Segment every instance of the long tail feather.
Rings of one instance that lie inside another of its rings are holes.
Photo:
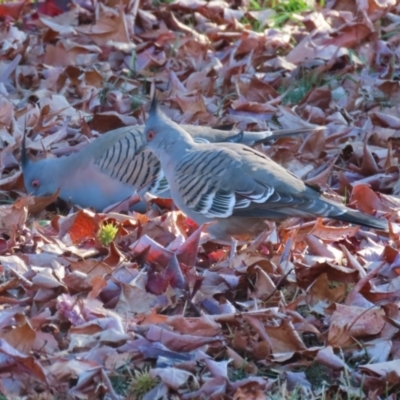
[[[341,221],[348,222],[353,224],[358,225],[375,229],[383,230],[388,232],[388,221],[384,219],[379,219],[362,213],[358,211],[354,211],[349,209],[346,213],[339,215],[334,216],[333,218]]]

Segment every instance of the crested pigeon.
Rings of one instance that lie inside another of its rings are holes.
[[[29,160],[26,153],[24,137],[22,148],[22,166],[25,186],[28,193],[38,196],[44,196],[54,193],[59,187],[60,191],[59,198],[85,208],[92,207],[97,211],[101,211],[114,204],[119,203],[129,198],[137,192],[143,193],[148,192],[158,196],[169,197],[168,185],[158,160],[150,151],[136,155],[137,150],[141,145],[143,126],[135,126],[116,129],[101,136],[86,146],[82,150],[67,157],[45,159],[35,162]],[[234,132],[188,125],[184,125],[185,129],[191,133],[196,140],[205,142],[228,141],[238,141],[251,145],[268,140],[314,130],[309,128],[277,131],[273,133],[269,131],[259,132]],[[145,212],[146,207],[144,202],[135,205],[132,209],[141,212]]]
[[[207,227],[208,233],[215,238],[229,241],[232,237],[255,236],[260,233],[267,227],[266,220],[279,220],[290,217],[326,217],[377,229],[388,230],[387,220],[376,218],[348,208],[325,197],[316,189],[308,185],[262,153],[240,143],[196,143],[185,130],[171,120],[158,109],[157,102],[154,98],[145,127],[143,146],[156,154],[160,161],[162,168],[170,186],[171,196],[178,208],[199,225],[211,222]]]

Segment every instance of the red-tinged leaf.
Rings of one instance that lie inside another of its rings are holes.
[[[96,298],[107,285],[107,283],[106,279],[103,278],[98,276],[94,276],[91,281],[92,288],[89,294],[88,293],[88,298],[92,299]]]
[[[81,243],[84,240],[96,238],[99,228],[99,222],[92,213],[84,210],[79,210],[76,214],[71,226],[68,231],[71,241],[75,244]]]
[[[96,113],[92,119],[91,119],[89,124],[90,128],[99,132],[103,133],[111,130],[116,129],[127,126],[137,124],[137,119],[133,117],[122,115],[115,111],[108,111],[106,112]]]
[[[196,385],[196,379],[194,375],[189,372],[179,369],[171,367],[167,368],[155,368],[150,371],[150,376],[154,377],[160,377],[163,382],[169,387],[174,390],[178,390],[180,386],[185,385],[190,378]]]
[[[157,312],[153,310],[152,312],[146,315],[141,315],[138,319],[141,325],[146,326],[146,325],[159,324],[164,324],[168,318],[167,316],[158,314]]]
[[[359,275],[358,271],[348,267],[344,267],[333,263],[324,262],[324,263],[317,262],[309,268],[296,268],[296,273],[298,282],[300,286],[306,289],[309,286],[322,274],[326,273],[328,277],[329,281],[333,281],[347,283],[354,283],[359,281]]]
[[[199,390],[192,392],[192,395],[196,398],[211,398],[217,394],[221,394],[226,392],[227,386],[227,380],[223,377],[219,377],[215,378],[212,378],[206,381]]]
[[[331,100],[331,91],[327,88],[323,87],[321,88],[315,88],[313,89],[305,96],[300,104],[303,105],[307,105],[317,107],[321,109],[325,109],[328,108],[329,103]]]
[[[312,235],[306,235],[304,239],[309,247],[312,254],[323,257],[333,260],[338,261],[342,258],[342,252],[338,250],[334,247],[330,245],[325,243],[321,240]]]
[[[161,343],[171,350],[185,352],[187,352],[198,349],[198,348],[211,343],[219,341],[222,338],[215,336],[210,338],[206,337],[199,336],[194,333],[190,335],[181,335],[177,333],[169,331],[158,326],[154,325],[149,327],[149,331],[147,333],[146,338],[151,341],[156,341]]]
[[[308,289],[306,297],[308,303],[315,304],[321,300],[327,303],[337,302],[341,302],[345,298],[347,286],[343,284],[336,284],[334,288],[330,288],[330,282],[328,279],[327,274],[321,274],[312,284]]]
[[[27,355],[31,352],[34,343],[36,339],[36,333],[28,323],[16,327],[7,332],[2,335],[4,340],[11,346],[16,350]]]
[[[4,339],[0,339],[0,353],[8,359],[9,366],[8,368],[9,372],[15,371],[16,373],[24,371],[27,371],[39,379],[45,384],[48,384],[47,376],[44,369],[34,357],[26,355],[18,351],[9,345]]]
[[[103,332],[106,330],[111,329],[118,333],[123,333],[123,329],[121,325],[121,320],[115,316],[110,317],[101,318],[94,318],[89,321],[79,325],[80,326],[71,327],[71,333],[82,334],[92,334],[98,332]]]
[[[56,201],[59,196],[59,194],[60,190],[58,189],[55,193],[49,196],[43,197],[34,197],[34,199],[28,206],[28,212],[31,214],[36,214],[42,211],[51,204]]]
[[[258,382],[252,382],[249,378],[242,382],[235,382],[235,387],[241,384],[244,386],[238,387],[235,391],[233,396],[233,400],[249,399],[250,400],[267,400],[268,398],[265,392],[266,381],[263,385],[259,385]]]
[[[15,2],[5,2],[0,4],[0,17],[6,18],[7,19],[18,20],[20,17],[25,5],[28,2],[24,1],[17,1]]]
[[[62,14],[64,11],[68,10],[68,4],[70,4],[70,0],[45,0],[38,3],[37,12],[40,14],[46,15],[52,17]]]
[[[358,209],[363,212],[367,214],[374,214],[378,211],[384,211],[385,209],[382,202],[379,197],[372,189],[365,185],[357,185],[353,187],[353,188],[349,202],[351,204],[355,204]]]
[[[195,332],[197,335],[204,336],[212,337],[221,334],[221,326],[212,320],[204,316],[197,318],[190,318],[176,315],[168,318],[166,324],[174,328],[174,330],[183,334],[190,334]]]
[[[147,254],[147,261],[151,263],[155,263],[164,267],[166,267],[172,257],[173,257],[174,253],[166,249],[155,241],[150,238],[146,235],[144,235],[136,242],[130,246],[130,247],[135,254],[139,254],[146,250]]]
[[[370,372],[386,378],[389,374],[393,374],[395,376],[399,379],[400,377],[400,360],[396,359],[398,360],[394,360],[381,363],[375,363],[364,365],[360,365],[361,370],[366,372]]]
[[[116,43],[121,43],[125,44],[125,48],[129,48],[131,42],[128,31],[127,22],[122,4],[120,4],[115,13],[100,12],[100,13],[95,23],[82,25],[76,28],[77,31],[89,37],[99,46],[106,46],[109,41],[112,41]]]
[[[103,260],[104,263],[111,267],[115,267],[120,264],[120,263],[124,256],[120,250],[118,248],[114,241],[110,243],[109,249],[109,253],[107,257]],[[124,229],[120,226],[118,231],[117,236],[120,235],[121,237],[125,236],[125,232],[120,232]]]
[[[164,270],[160,272],[155,269],[150,267],[148,273],[148,279],[146,285],[146,291],[154,295],[160,295],[166,292],[170,284],[171,280],[171,276]]]
[[[326,40],[324,44],[327,45],[334,45],[340,47],[352,48],[358,44],[369,35],[371,34],[371,29],[364,23],[357,23],[345,26],[341,29],[333,34],[331,39]]]
[[[165,270],[165,275],[167,276],[170,283],[171,287],[176,288],[183,289],[186,285],[187,287],[183,273],[176,256],[174,255],[171,259],[168,265]]]
[[[338,227],[328,226],[324,226],[321,218],[318,218],[313,228],[310,232],[310,234],[322,240],[329,241],[338,241],[343,239],[347,237],[353,237],[360,228],[359,226]]]
[[[130,315],[138,313],[149,313],[153,307],[157,305],[158,301],[157,296],[139,287],[126,284],[121,284],[122,291],[117,305],[115,311],[121,314],[125,314],[127,313]]]
[[[70,267],[72,271],[78,271],[84,273],[90,277],[103,276],[110,274],[112,272],[112,268],[105,263],[92,259],[87,260],[77,261],[70,261]]]
[[[277,91],[269,84],[255,77],[250,77],[248,78],[244,77],[238,80],[237,85],[238,91],[239,89],[239,94],[243,96],[246,100],[250,102],[255,101],[262,103],[272,99],[278,96]]]
[[[210,261],[212,264],[220,262],[225,259],[228,255],[228,250],[224,249],[219,249],[215,251],[213,251],[208,253],[208,257]]]
[[[196,262],[201,234],[204,228],[203,224],[194,232],[190,236],[179,248],[176,252],[176,256],[179,262],[181,262],[188,266],[194,266]]]
[[[46,371],[57,379],[62,381],[64,380],[75,379],[84,373],[85,371],[93,369],[96,364],[94,362],[86,360],[79,360],[75,359],[69,360],[58,358],[60,359],[55,359],[53,363],[46,368]]]
[[[172,210],[173,206],[173,200],[169,199],[159,198],[154,198],[149,201],[149,204],[154,204],[160,207],[168,210]]]
[[[343,359],[339,357],[334,353],[332,347],[328,346],[318,351],[318,353],[316,359],[319,362],[323,365],[327,366],[335,370],[340,370],[346,368],[347,366]]]
[[[355,339],[366,336],[373,335],[377,335],[383,328],[385,323],[383,318],[385,314],[383,310],[378,308],[370,309],[366,309],[354,306],[347,306],[339,304],[335,304],[332,308],[334,311],[331,318],[330,326],[328,336],[328,344],[334,347],[339,347],[346,346],[354,342]]]
[[[2,255],[6,253],[9,249],[8,242],[2,238],[0,238],[0,255]]]
[[[296,351],[301,351],[305,349],[305,346],[302,341],[291,322],[284,320],[280,321],[280,324],[276,326],[264,326],[259,318],[251,316],[245,316],[245,320],[253,327],[257,330],[258,334],[271,346],[272,353],[276,361],[282,362],[291,358]]]
[[[276,287],[267,273],[266,273],[258,266],[256,266],[255,269],[257,276],[257,278],[255,284],[256,293],[257,298],[261,299],[264,298],[268,298],[276,292]]]

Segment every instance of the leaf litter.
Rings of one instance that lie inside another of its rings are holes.
[[[177,122],[206,125],[228,125],[247,130],[285,129],[324,126],[325,130],[258,146],[261,150],[308,183],[320,186],[331,197],[371,215],[381,215],[393,223],[399,222],[400,90],[400,7],[395,0],[361,2],[336,0],[325,2],[293,0],[270,2],[167,0],[103,1],[99,2],[47,0],[38,2],[3,2],[0,6],[0,308],[0,392],[4,398],[152,399],[156,398],[309,399],[394,399],[400,390],[399,237],[397,233],[382,234],[324,219],[304,221],[292,217],[254,241],[240,244],[230,260],[230,248],[206,239],[199,228],[165,200],[152,200],[147,214],[94,213],[54,201],[58,194],[42,199],[25,194],[19,164],[22,135],[27,132],[27,147],[32,159],[70,155],[108,130],[143,123],[150,93],[155,89],[166,113]]]

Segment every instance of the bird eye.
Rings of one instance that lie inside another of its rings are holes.
[[[156,132],[154,130],[150,130],[147,132],[147,136],[146,137],[148,142],[153,140],[155,137],[156,136]]]
[[[38,179],[34,179],[31,183],[32,187],[36,189],[40,187],[40,181]]]

